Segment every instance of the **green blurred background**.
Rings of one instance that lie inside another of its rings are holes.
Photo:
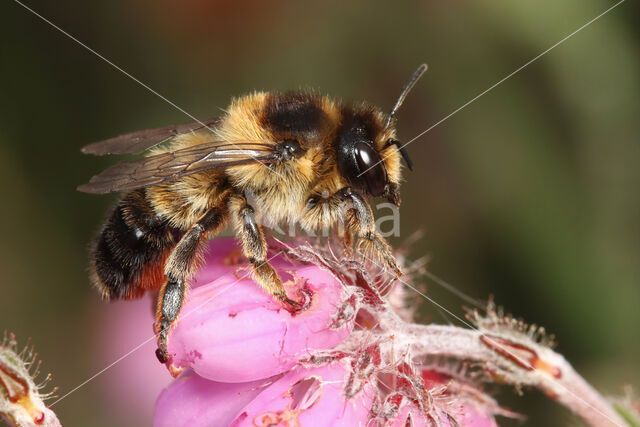
[[[544,326],[558,335],[559,349],[587,379],[604,392],[617,393],[626,382],[640,384],[640,190],[640,50],[638,2],[627,1],[407,147],[417,167],[402,187],[401,229],[403,238],[421,228],[426,234],[413,248],[412,257],[431,255],[430,270],[473,298],[486,299],[490,293],[510,312]],[[73,2],[28,2],[31,7],[199,119],[218,115],[231,96],[257,89],[294,89],[309,86],[343,99],[365,99],[389,109],[405,81],[421,61],[431,66],[398,115],[400,138],[409,140],[615,3],[597,0],[446,2],[294,2],[143,1]],[[128,131],[191,120],[12,1],[0,4],[0,175],[2,202],[0,213],[0,328],[15,332],[23,341],[31,336],[62,395],[96,372],[89,360],[96,350],[92,336],[92,314],[101,304],[86,276],[86,246],[115,197],[80,194],[74,188],[115,159],[84,157],[78,149],[84,144]],[[114,413],[104,401],[98,382],[87,385],[54,407],[66,426],[138,425],[145,416]],[[520,398],[509,388],[502,388],[499,401],[528,415],[527,425],[579,425],[569,413],[533,390]],[[463,302],[439,286],[426,281],[431,296],[459,316]],[[426,302],[422,306],[426,320],[458,323]]]

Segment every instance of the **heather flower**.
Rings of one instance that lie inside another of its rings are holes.
[[[553,341],[541,328],[518,321],[490,304],[485,315],[476,310],[468,313],[474,328],[411,323],[412,310],[406,306],[403,282],[392,277],[374,262],[341,247],[324,246],[271,244],[274,267],[284,279],[289,296],[304,302],[302,311],[290,311],[271,299],[250,278],[248,265],[230,239],[213,241],[204,267],[199,272],[176,326],[169,333],[170,372],[182,374],[157,398],[154,426],[244,425],[259,426],[333,426],[338,425],[389,426],[465,425],[480,427],[496,426],[495,416],[521,417],[502,407],[484,390],[487,382],[539,388],[593,425],[624,422],[611,405],[589,386],[553,348]],[[404,281],[412,279],[413,265],[405,265]]]
[[[26,345],[21,352],[17,352],[17,342],[13,334],[5,335],[0,345],[0,419],[4,418],[10,424],[22,427],[31,426],[42,426],[53,427],[61,425],[54,412],[44,404],[44,399],[51,396],[51,393],[42,393],[41,389],[48,381],[50,377],[45,380],[43,384],[36,384],[35,380],[39,372],[39,363],[32,347]]]
[[[313,266],[296,264],[277,256],[270,261],[282,274],[288,294],[306,302],[302,310],[293,312],[287,310],[249,279],[248,271],[237,265],[228,272],[209,283],[192,289],[182,310],[182,316],[170,336],[168,349],[173,358],[170,363],[173,370],[188,367],[204,378],[225,382],[244,382],[269,377],[288,370],[295,366],[299,359],[314,350],[331,348],[343,341],[349,334],[353,326],[353,318],[338,320],[341,301],[348,299],[347,291],[331,273]],[[234,245],[228,240],[218,240],[211,252],[230,254],[223,260],[223,265],[230,265],[237,262]],[[211,273],[204,267],[195,283]]]

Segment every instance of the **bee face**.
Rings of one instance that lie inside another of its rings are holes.
[[[355,110],[347,107],[343,112],[343,121],[337,137],[337,147],[336,160],[339,172],[353,188],[374,197],[386,197],[393,203],[397,204],[400,200],[397,191],[400,165],[397,150],[392,145],[394,130],[391,126],[385,126],[384,121],[386,116],[379,111],[371,107],[363,107]]]

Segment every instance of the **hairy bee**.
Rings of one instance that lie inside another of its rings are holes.
[[[288,297],[279,276],[266,258],[267,248],[261,218],[273,223],[294,222],[309,231],[335,226],[345,214],[341,206],[348,205],[344,236],[350,244],[354,235],[359,239],[359,248],[373,254],[398,276],[401,272],[386,242],[375,229],[374,217],[365,197],[384,197],[394,204],[399,205],[400,159],[411,165],[408,155],[396,139],[394,115],[409,91],[426,69],[422,64],[409,80],[389,115],[368,104],[344,104],[313,92],[271,93],[260,92],[234,99],[222,118],[131,133],[88,145],[81,151],[96,155],[137,153],[153,147],[146,157],[118,163],[92,178],[89,183],[79,186],[78,191],[101,194],[115,192],[126,193],[114,209],[95,241],[91,255],[91,279],[106,299],[136,298],[148,291],[159,290],[155,328],[158,335],[158,359],[168,362],[166,342],[168,330],[179,314],[186,293],[186,282],[197,267],[200,252],[206,239],[215,235],[230,222],[234,227],[245,255],[251,263],[255,280],[268,293],[295,310],[299,303]],[[156,146],[169,139],[167,146]]]

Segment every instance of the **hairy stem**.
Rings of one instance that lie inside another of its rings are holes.
[[[522,336],[495,335],[486,331],[459,328],[454,326],[409,324],[404,322],[402,326],[396,329],[395,344],[401,346],[406,345],[415,359],[430,356],[440,356],[481,362],[495,378],[503,382],[517,386],[531,386],[539,388],[552,398],[570,409],[590,424],[595,426],[614,425],[623,426],[627,425],[606,399],[581,377],[561,355],[548,348]]]

